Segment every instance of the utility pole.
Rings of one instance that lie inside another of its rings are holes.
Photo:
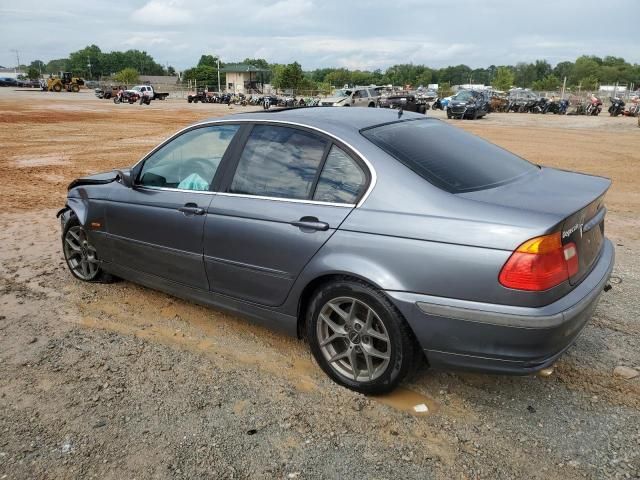
[[[564,78],[562,90],[562,97],[560,98],[564,99],[566,86],[567,79],[566,75]]]
[[[11,51],[15,53],[17,61],[17,65],[15,69],[14,68],[14,73],[18,74],[17,73],[17,69],[21,68],[20,67],[20,63],[19,52],[17,49],[12,49]]]
[[[91,65],[90,61],[90,57],[88,56],[87,56],[88,64],[87,64],[89,71],[89,78],[92,78]]]
[[[218,89],[218,93],[221,93],[220,73],[220,65],[219,58],[217,58],[217,73]]]

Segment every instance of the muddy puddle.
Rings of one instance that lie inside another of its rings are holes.
[[[374,396],[370,397],[378,402],[409,414],[416,416],[424,416],[435,413],[438,409],[438,403],[433,399],[427,396],[403,387],[399,387],[391,393],[383,395]]]

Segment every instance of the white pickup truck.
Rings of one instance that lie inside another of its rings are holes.
[[[147,97],[151,100],[162,100],[166,99],[169,95],[169,93],[160,93],[155,91],[151,85],[137,85],[128,90],[128,92],[136,93],[137,95]]]

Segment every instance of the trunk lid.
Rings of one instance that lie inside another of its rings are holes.
[[[562,228],[562,240],[563,246],[572,242],[576,245],[578,256],[578,272],[570,278],[570,283],[574,285],[580,282],[585,275],[590,271],[595,261],[598,257],[604,241],[604,221],[606,214],[606,209],[604,205],[604,194],[585,207],[567,218],[564,222]]]
[[[547,214],[550,220],[548,226],[540,234],[561,231],[563,245],[573,242],[576,246],[579,264],[578,272],[570,278],[570,283],[575,286],[588,274],[599,255],[604,242],[604,221],[606,214],[604,203],[605,195],[612,182],[607,178],[542,167],[539,171],[524,176],[513,182],[494,188],[458,194],[463,197],[483,202],[522,210],[523,215],[530,212]],[[522,238],[522,242],[529,239]]]

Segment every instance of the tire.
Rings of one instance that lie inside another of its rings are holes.
[[[110,283],[115,280],[112,275],[103,271],[95,248],[91,245],[83,227],[78,220],[74,213],[67,222],[64,229],[62,237],[62,244],[65,261],[72,275],[76,278],[83,281],[93,283]]]
[[[71,87],[71,91],[75,93],[79,92],[79,86],[77,84],[73,84]]]
[[[375,108],[376,106],[377,105],[373,102],[370,102],[368,105],[369,108]]]
[[[188,103],[192,103],[193,101],[194,100],[190,97],[187,98]]]
[[[361,281],[346,278],[322,286],[314,293],[307,311],[307,336],[311,351],[322,370],[335,382],[349,389],[366,394],[380,394],[393,390],[419,362],[422,353],[409,327],[400,313],[383,293]],[[351,316],[352,311],[356,315],[354,320]],[[353,370],[353,360],[357,366]]]
[[[53,91],[56,92],[61,92],[62,88],[61,84],[55,84],[52,88]]]
[[[119,104],[120,102],[119,98],[116,96],[112,98],[114,99],[113,100],[114,104]]]

